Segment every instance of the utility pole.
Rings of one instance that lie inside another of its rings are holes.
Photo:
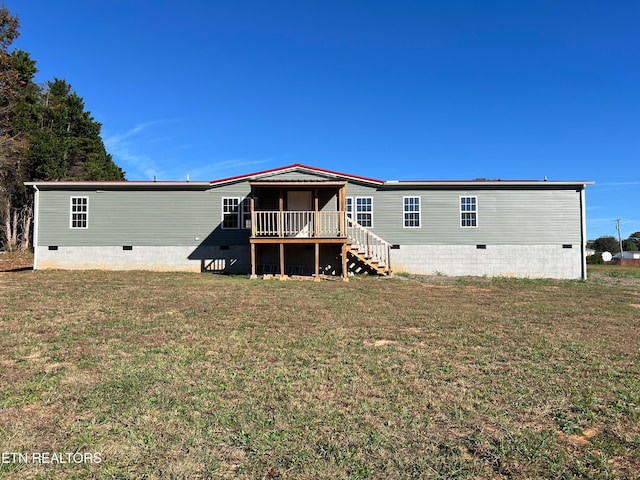
[[[620,259],[621,259],[620,263],[622,264],[623,256],[623,245],[621,237],[621,233],[620,224],[621,219],[616,219],[616,227],[618,232],[620,251]]]

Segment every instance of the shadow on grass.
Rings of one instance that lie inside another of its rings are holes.
[[[0,273],[6,273],[17,272],[33,270],[33,266],[27,266],[25,267],[18,267],[6,269],[0,269]]]

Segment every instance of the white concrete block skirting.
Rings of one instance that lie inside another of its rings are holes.
[[[215,246],[206,247],[190,246],[61,246],[57,247],[39,246],[36,253],[37,262],[34,269],[100,270],[141,270],[164,271],[193,271],[198,272],[206,269],[229,273],[245,273],[250,271],[248,246],[231,246],[223,250]]]
[[[403,272],[428,275],[439,274],[450,276],[496,276],[540,278],[578,279],[582,278],[580,245],[527,245],[484,245],[479,247],[475,245],[400,245],[400,249],[391,249],[391,265],[394,273]],[[57,247],[39,246],[36,253],[36,269],[192,271],[212,270],[225,273],[244,274],[250,272],[250,257],[249,246],[230,246],[222,249],[216,246],[61,246]]]
[[[449,276],[496,276],[538,278],[582,279],[581,260],[582,248],[578,245],[545,245],[488,245],[481,246],[469,245],[400,245],[400,249],[391,249],[392,268],[395,273],[402,272],[418,274],[441,274]]]

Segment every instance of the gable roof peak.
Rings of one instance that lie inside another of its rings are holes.
[[[295,163],[294,164],[241,175],[210,181],[211,186],[247,180],[254,180],[259,178],[293,171],[297,171],[310,173],[337,178],[379,185],[383,185],[385,181],[331,170]]]

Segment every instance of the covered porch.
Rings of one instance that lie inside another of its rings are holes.
[[[251,190],[250,200],[251,226],[250,246],[251,250],[251,275],[254,279],[268,267],[268,273],[284,278],[297,272],[303,275],[310,272],[315,281],[319,281],[321,272],[320,260],[322,252],[339,252],[340,268],[343,280],[347,282],[347,248],[346,181],[254,181],[250,182]],[[312,265],[308,254],[309,250],[313,252]]]

